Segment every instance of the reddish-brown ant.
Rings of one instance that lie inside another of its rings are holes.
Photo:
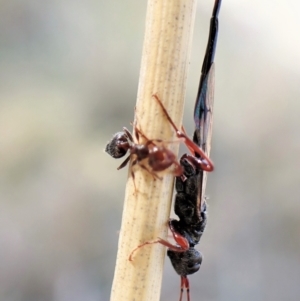
[[[147,171],[156,178],[160,178],[156,173],[166,169],[173,165],[175,166],[173,172],[174,176],[180,176],[183,174],[183,170],[174,153],[165,147],[163,140],[157,139],[149,139],[135,126],[135,136],[138,143],[135,143],[131,133],[124,126],[123,131],[115,134],[110,142],[106,146],[105,151],[113,157],[118,158],[123,157],[129,150],[129,155],[125,160],[117,169],[120,169],[126,166],[131,158],[134,158],[131,164],[133,166],[137,164]],[[169,115],[161,101],[155,93],[153,96],[155,98],[162,109],[168,120],[176,132],[176,136],[185,143],[190,150],[196,153],[199,157],[190,156],[195,165],[196,165],[203,170],[209,171],[213,171],[213,163],[205,154],[200,147],[195,144],[184,132],[178,130],[178,129]],[[147,142],[143,144],[139,143],[139,137],[142,136]]]
[[[163,171],[169,167],[174,164],[175,166],[173,172],[176,177],[182,174],[182,168],[178,162],[174,153],[163,145],[163,141],[159,139],[151,140],[146,137],[136,126],[135,128],[136,138],[138,142],[140,135],[144,137],[146,141],[146,144],[135,143],[131,134],[127,128],[123,127],[123,132],[119,132],[114,135],[112,139],[107,145],[105,151],[115,158],[123,157],[129,150],[130,153],[123,163],[117,168],[119,170],[127,165],[131,157],[135,157],[134,158],[131,164],[133,166],[137,164],[150,173],[153,177],[158,178],[157,172]],[[135,175],[132,173],[133,177]]]

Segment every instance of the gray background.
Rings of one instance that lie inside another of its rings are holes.
[[[132,121],[137,88],[143,38],[146,1],[70,1],[14,1],[1,1],[0,12],[0,279],[0,301],[84,301],[109,300],[121,218],[124,189],[127,171],[115,171],[119,163],[102,152],[111,135]],[[300,294],[300,201],[299,197],[300,101],[299,74],[300,70],[299,1],[253,1],[224,0],[220,14],[220,30],[216,59],[216,82],[214,130],[212,156],[217,170],[209,176],[207,191],[210,218],[207,230],[199,246],[204,256],[204,261],[200,272],[190,277],[192,300],[221,301],[299,300]],[[192,113],[208,32],[208,25],[214,1],[199,0],[198,4],[191,61],[188,78],[184,125],[190,134],[193,130]],[[178,300],[180,280],[166,259],[161,300]]]

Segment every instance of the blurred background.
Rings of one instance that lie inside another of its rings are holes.
[[[127,171],[116,171],[120,163],[103,152],[106,143],[114,133],[132,121],[137,89],[143,39],[146,1],[70,1],[29,1],[1,1],[0,12],[0,273],[0,301],[96,301],[109,300],[115,262]],[[299,1],[253,1],[224,0],[221,8],[219,39],[216,54],[216,82],[214,128],[212,155],[216,168],[214,173],[209,176],[207,191],[209,199],[209,224],[199,246],[204,258],[200,272],[190,277],[192,300],[221,301],[300,300],[300,133],[300,36]],[[213,1],[198,0],[194,39],[187,88],[184,124],[190,134],[193,130],[192,113],[206,44]],[[161,300],[178,300],[180,280],[166,258]]]

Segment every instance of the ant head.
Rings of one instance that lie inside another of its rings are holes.
[[[105,150],[108,154],[114,158],[120,158],[124,156],[127,152],[129,148],[129,143],[127,134],[124,132],[119,132],[115,134],[114,135],[110,142],[106,145]]]

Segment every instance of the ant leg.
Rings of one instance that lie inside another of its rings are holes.
[[[130,254],[128,259],[130,260],[128,261],[133,261],[133,256],[136,252],[139,249],[147,245],[152,244],[159,243],[159,239],[157,240],[151,241],[147,241],[144,243],[138,246],[132,250]]]
[[[161,178],[153,172],[147,169],[147,167],[142,164],[140,164],[138,165],[152,175],[154,179],[157,179],[162,180],[162,178]],[[133,171],[131,169],[131,176],[132,176],[135,189],[135,193],[137,191],[135,183],[135,176]],[[139,162],[138,161],[137,159],[136,159],[132,162],[131,167],[132,167]]]
[[[181,130],[186,137],[187,135],[187,134],[184,127],[182,125]],[[195,155],[193,148],[189,148],[191,147],[188,145],[187,146],[188,148],[191,153]]]
[[[183,133],[178,131],[177,134],[178,138],[183,138],[186,145],[189,149],[190,150],[192,149],[196,155],[197,154],[202,158],[196,158],[199,159],[194,161],[198,162],[195,164],[203,170],[208,172],[212,172],[214,170],[214,166],[212,161],[210,159],[199,146],[194,143],[190,138]]]
[[[154,172],[150,170],[145,166],[143,164],[139,164],[141,168],[142,168],[152,175],[154,179],[162,180],[162,178],[160,177]]]
[[[142,130],[135,127],[135,132],[138,143],[139,141],[139,135],[143,137],[146,141],[145,146],[147,146],[151,145],[156,146],[156,143],[176,143],[180,142],[180,140],[172,141],[165,141],[161,139],[150,139],[144,134]],[[177,175],[182,175],[181,168],[178,167],[176,170],[176,172],[174,173],[177,177]],[[166,168],[169,167],[168,165]],[[163,169],[165,169],[164,167]]]
[[[172,163],[176,166],[175,167],[173,172],[174,176],[178,177],[176,176],[183,176],[183,167],[176,161],[175,161]]]
[[[129,261],[133,261],[133,256],[137,250],[145,246],[150,244],[154,244],[159,243],[165,246],[174,251],[178,252],[182,252],[187,251],[180,247],[172,244],[164,239],[158,238],[157,240],[149,241],[147,241],[133,249],[129,256]],[[188,244],[187,240],[183,237],[182,238],[186,240],[187,246]],[[189,247],[188,245],[187,250]]]
[[[130,140],[133,142],[133,138],[132,135],[129,130],[125,127],[123,127],[123,130]]]
[[[162,142],[169,143],[177,143],[181,141],[176,140],[178,141],[165,141],[161,139],[150,139],[144,134],[142,130],[137,128],[136,126],[135,129],[136,134],[140,135],[147,141],[146,144],[147,145],[151,144],[155,145],[154,141],[155,142],[162,143]],[[137,140],[139,140],[138,137]]]
[[[134,192],[135,195],[137,190],[136,188],[135,179],[135,175],[132,169],[131,170],[131,174],[134,186],[135,190],[135,194]]]
[[[198,161],[197,164],[202,170],[210,172],[214,170],[214,166],[211,160],[210,159],[199,146],[192,141],[184,132],[178,130],[178,129],[168,113],[163,104],[157,95],[158,94],[154,94],[153,96],[161,107],[163,111],[171,125],[174,129],[178,138],[183,138],[184,142],[188,148],[189,150],[193,150],[194,153],[199,155],[201,157],[201,161]]]
[[[135,137],[138,143],[139,143],[139,134],[142,134],[143,137],[143,135],[139,129],[137,127],[138,122],[137,117],[136,110],[137,112],[136,105],[134,109],[135,113],[135,119],[133,124],[131,121],[130,125],[131,124],[134,130]]]
[[[132,122],[131,124],[133,127],[135,132],[135,136],[139,144],[139,135],[140,135],[146,139],[148,142],[149,140],[146,136],[142,131],[140,128],[139,130],[136,124],[137,124],[137,120],[134,125]]]
[[[140,136],[138,135],[143,134],[141,132],[137,127],[136,125],[134,128],[134,130],[136,139],[139,144],[139,140]]]
[[[137,190],[135,182],[135,176],[133,171],[131,171],[131,175],[133,180],[134,188],[135,190],[134,195],[136,195]]]
[[[157,95],[158,94],[155,94],[151,95],[155,98],[162,109],[168,120],[176,132],[180,132],[179,131],[175,124],[171,118],[163,104]]]
[[[128,163],[130,159],[130,156],[128,156],[125,160],[117,169],[118,170],[119,170],[125,167]]]
[[[137,135],[138,134],[145,138],[148,142],[149,140],[146,136],[142,131],[143,130],[138,129],[136,125],[135,127],[135,131]]]
[[[147,241],[133,249],[129,256],[129,261],[133,261],[133,256],[136,251],[141,248],[147,245],[159,243],[167,247],[171,250],[177,252],[184,252],[188,250],[189,248],[189,243],[187,239],[183,236],[176,232],[171,223],[172,221],[171,219],[169,222],[169,227],[172,233],[173,237],[178,245],[175,245],[171,243],[166,240],[159,238],[155,240],[151,241]]]
[[[181,157],[181,161],[183,159],[185,159],[190,162],[190,163],[196,167],[200,168],[202,170],[209,172],[213,171],[214,167],[214,166],[207,163],[207,161],[202,159],[203,158],[196,157],[192,155],[186,154],[185,154]],[[211,164],[213,163],[210,160]]]
[[[136,188],[135,179],[135,175],[132,169],[132,168],[136,163],[137,165],[137,159],[136,159],[132,161],[131,168],[131,175],[132,177],[135,190],[135,195],[137,190]]]
[[[147,141],[145,145],[147,146],[153,144],[151,145],[155,145],[156,144],[152,142],[154,141],[158,142],[162,142],[162,140],[160,139],[154,139],[150,140],[142,131],[143,130],[141,130],[136,127],[135,126],[135,131],[138,142],[139,140],[138,138],[140,134],[146,141]]]

